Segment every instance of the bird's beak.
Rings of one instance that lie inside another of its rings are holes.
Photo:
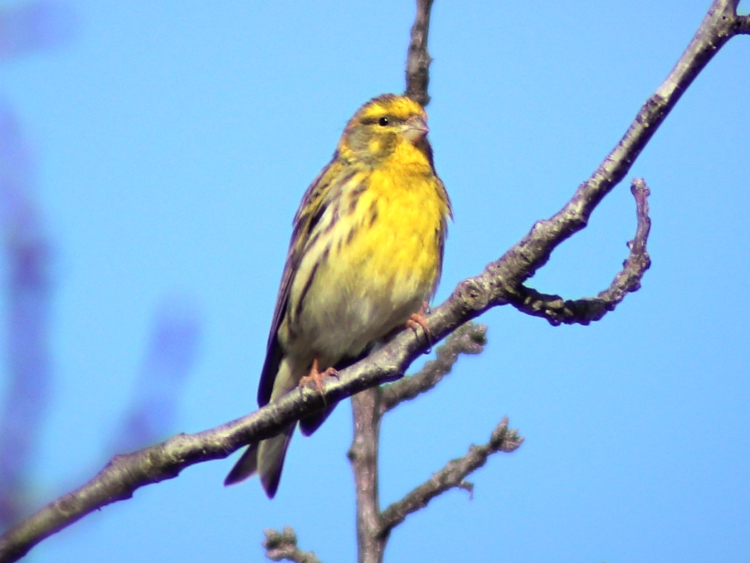
[[[412,143],[416,143],[425,137],[429,133],[429,128],[423,119],[417,117],[408,120],[404,125],[403,136]]]

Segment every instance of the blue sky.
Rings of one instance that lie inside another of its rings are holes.
[[[253,411],[257,382],[294,213],[304,189],[330,158],[345,122],[363,101],[381,93],[402,91],[405,52],[414,9],[413,2],[131,2],[78,0],[67,3],[76,19],[65,45],[2,62],[0,96],[21,122],[36,164],[35,196],[54,247],[51,335],[54,393],[31,479],[37,506],[86,481],[104,464],[142,367],[155,316],[165,303],[180,302],[201,324],[198,354],[168,434],[201,431]],[[388,416],[383,426],[381,503],[387,505],[487,436],[505,414],[527,439],[518,453],[495,457],[475,475],[473,500],[462,491],[448,493],[394,531],[386,555],[387,562],[428,561],[588,562],[746,560],[750,552],[750,409],[746,281],[750,275],[750,194],[749,40],[732,40],[688,91],[636,163],[629,177],[643,176],[652,188],[651,268],[638,291],[602,321],[587,327],[554,327],[506,307],[484,315],[489,341],[485,354],[462,360],[442,387]],[[430,38],[432,102],[428,108],[436,166],[454,202],[439,303],[458,282],[497,258],[538,220],[557,211],[618,141],[638,109],[671,69],[704,16],[709,0],[669,2],[435,2]],[[262,529],[292,525],[302,546],[329,562],[355,560],[352,477],[345,455],[351,435],[350,408],[345,403],[313,438],[294,438],[277,499],[267,501],[257,481],[226,489],[221,484],[232,460],[195,465],[174,480],[139,490],[131,500],[107,507],[34,548],[32,561],[262,561]],[[635,229],[634,202],[625,184],[603,201],[586,230],[563,245],[530,285],[571,298],[593,295],[608,285],[620,266]]]

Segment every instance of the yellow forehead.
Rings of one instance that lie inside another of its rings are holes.
[[[383,116],[389,116],[401,120],[405,120],[417,116],[426,119],[426,115],[424,110],[421,105],[408,97],[386,94],[373,99],[366,103],[357,113],[355,117],[360,121],[374,121]]]

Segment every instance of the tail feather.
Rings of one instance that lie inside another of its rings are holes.
[[[257,462],[257,469],[260,476],[261,483],[268,497],[273,498],[277,490],[279,483],[286,453],[290,440],[297,423],[290,425],[279,434],[271,438],[261,441],[258,447]]]
[[[225,486],[234,485],[258,473],[263,487],[268,497],[273,499],[279,484],[287,449],[296,424],[291,424],[278,435],[249,446],[228,474],[224,482]]]
[[[240,458],[233,467],[225,479],[224,484],[226,486],[234,485],[252,476],[257,472],[258,460],[258,454],[259,444],[253,444],[248,447]]]
[[[263,487],[268,497],[273,499],[278,487],[288,446],[297,423],[295,422],[282,429],[279,434],[249,446],[231,470],[225,480],[225,485],[231,485],[244,480],[258,472]],[[309,366],[307,361],[295,361],[294,357],[280,355],[273,361],[278,361],[278,368],[273,377],[269,378],[268,365],[275,366],[267,360],[262,379],[259,399],[261,407],[296,388]],[[314,415],[314,422],[309,425],[313,430],[323,422],[330,412]],[[272,390],[269,397],[269,387],[272,383]]]

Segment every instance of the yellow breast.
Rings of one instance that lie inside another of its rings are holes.
[[[351,271],[357,271],[368,279],[359,281],[371,290],[385,292],[398,305],[401,301],[416,299],[420,301],[428,298],[439,275],[443,232],[448,211],[446,203],[440,196],[441,186],[429,167],[414,165],[383,166],[372,172],[367,188],[357,202],[357,214],[363,217],[362,225],[352,227],[360,230],[342,253],[342,261],[357,265]]]
[[[404,143],[392,155],[374,167],[360,166],[356,173],[342,170],[335,199],[321,218],[300,266],[292,293],[303,300],[298,307],[293,301],[293,329],[306,352],[324,359],[323,365],[333,365],[344,357],[357,355],[372,341],[380,339],[393,329],[399,327],[431,297],[440,275],[443,245],[450,208],[446,193],[425,155],[409,143]]]

